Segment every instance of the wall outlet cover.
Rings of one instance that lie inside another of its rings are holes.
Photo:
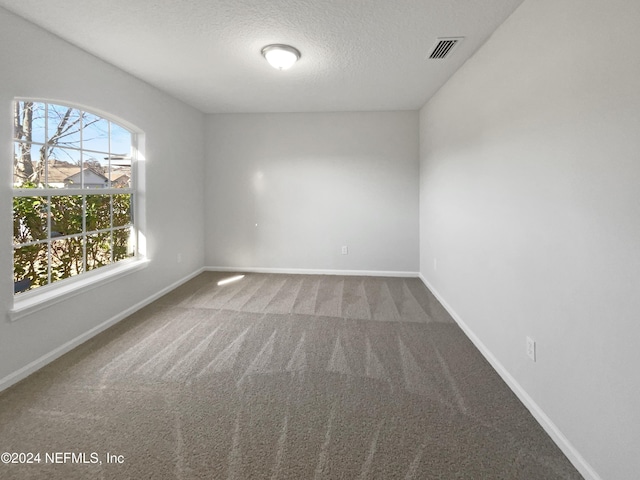
[[[536,360],[536,345],[535,340],[527,336],[526,339],[526,353],[529,358],[533,361],[535,362]]]

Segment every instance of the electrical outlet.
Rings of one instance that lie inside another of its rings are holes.
[[[342,246],[342,247],[341,251],[342,255],[347,255],[348,253],[348,246]]]
[[[529,358],[534,362],[536,361],[536,341],[531,338],[527,336],[526,339],[526,353]]]

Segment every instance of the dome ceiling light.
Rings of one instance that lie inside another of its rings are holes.
[[[301,57],[301,53],[295,48],[289,45],[277,44],[272,44],[264,47],[261,51],[262,54],[269,63],[275,68],[279,70],[286,70],[292,67],[295,62]]]

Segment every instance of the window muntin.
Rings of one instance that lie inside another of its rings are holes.
[[[135,201],[133,150],[135,136],[132,132],[108,119],[82,109],[56,104],[23,100],[14,103],[13,219],[14,275],[14,292],[19,293],[39,288],[136,256],[136,240],[137,232],[133,214]]]

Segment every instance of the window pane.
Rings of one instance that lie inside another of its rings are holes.
[[[103,157],[107,157],[109,152],[109,122],[101,117],[85,112],[83,114],[83,141],[82,148],[86,150],[91,150],[104,153]]]
[[[89,232],[111,228],[111,195],[86,195],[86,231]]]
[[[80,167],[81,161],[80,151],[57,147],[49,149],[48,160],[47,187],[52,188],[80,188],[82,180],[82,176]]]
[[[38,144],[32,144],[21,142],[14,142],[13,175],[13,184],[14,188],[43,188],[44,176],[43,166],[40,161],[40,157],[45,146]]]
[[[131,167],[115,166],[112,163],[110,181],[111,179],[111,186],[114,188],[129,188],[132,186],[131,181]]]
[[[131,146],[132,142],[131,133],[127,130],[112,122],[111,123],[111,148],[110,152],[112,156],[123,157],[131,157]]]
[[[87,259],[87,270],[92,270],[107,265],[111,263],[111,232],[104,232],[87,236],[87,245],[86,249]]]
[[[113,196],[113,226],[116,227],[125,226],[132,223],[131,213],[132,209],[132,194],[118,194]]]
[[[81,144],[81,137],[80,132],[82,127],[80,111],[71,107],[49,104],[47,113],[48,143],[53,146],[71,147],[80,148]]]
[[[134,256],[135,252],[135,240],[132,228],[113,230],[113,238],[114,262]]]
[[[16,248],[14,251],[14,290],[16,293],[39,286],[48,284],[48,264],[47,251],[48,245],[45,243]]]
[[[53,282],[73,276],[77,275],[83,271],[83,258],[82,237],[73,237],[64,239],[54,240],[51,243],[51,281]]]
[[[45,143],[45,104],[36,102],[28,102],[20,101],[15,103],[14,114],[14,139],[41,143]]]
[[[83,232],[83,200],[82,196],[51,196],[51,238],[66,235],[71,235]]]
[[[90,152],[83,152],[83,162],[84,166],[83,173],[83,188],[104,188],[108,187],[108,176],[109,162],[99,154]]]
[[[101,193],[100,189],[107,187],[132,189],[132,148],[133,134],[126,129],[97,115],[68,106],[26,101],[14,102],[14,131],[13,186],[22,190],[13,199],[14,291],[18,293],[92,270],[135,255],[137,234],[133,224],[133,194],[128,192],[116,195]],[[80,188],[95,190],[84,190],[88,195],[66,195],[70,190]],[[30,197],[21,197],[29,187],[34,190]],[[43,192],[44,188],[60,189]]]
[[[15,197],[13,200],[13,240],[14,244],[23,244],[47,238],[47,197],[33,196],[35,197]]]

